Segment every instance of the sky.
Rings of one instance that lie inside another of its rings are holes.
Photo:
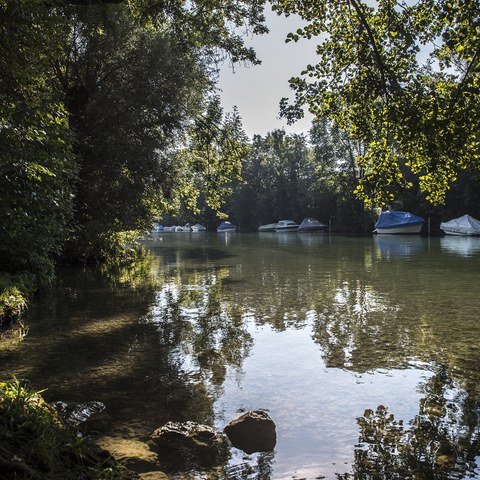
[[[307,133],[311,125],[311,115],[289,127],[285,119],[279,119],[279,103],[282,97],[288,97],[293,98],[293,91],[289,88],[288,80],[293,76],[298,76],[307,64],[316,62],[315,45],[314,40],[285,43],[285,39],[288,33],[294,31],[301,26],[301,22],[298,18],[279,16],[269,10],[267,5],[266,16],[270,34],[245,38],[246,45],[254,48],[262,64],[254,66],[236,65],[234,72],[226,62],[222,67],[219,82],[220,94],[225,112],[231,112],[234,105],[238,108],[245,130],[250,139],[255,133],[264,136],[273,130],[283,128],[288,133]]]

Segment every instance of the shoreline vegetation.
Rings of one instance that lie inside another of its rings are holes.
[[[28,307],[29,300],[35,289],[35,283],[31,276],[25,275],[12,275],[1,273],[0,276],[0,332],[6,327],[21,319]]]
[[[44,479],[73,480],[86,479],[131,480],[140,478],[138,474],[129,470],[114,460],[108,452],[100,448],[87,437],[83,436],[77,429],[64,423],[55,409],[42,398],[41,391],[33,391],[27,382],[14,378],[5,382],[0,382],[0,468],[3,479]]]

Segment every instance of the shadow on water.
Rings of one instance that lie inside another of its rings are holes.
[[[189,465],[169,465],[172,478],[288,479],[297,478],[381,479],[386,478],[479,478],[480,398],[480,325],[478,321],[476,284],[480,258],[471,248],[468,256],[447,253],[444,239],[402,238],[342,238],[325,235],[264,235],[162,237],[147,245],[146,256],[132,268],[86,268],[61,271],[57,287],[38,301],[27,317],[28,334],[22,343],[0,349],[2,379],[12,374],[28,379],[39,388],[48,387],[47,400],[77,403],[94,400],[104,402],[107,411],[93,428],[97,435],[145,440],[151,432],[168,421],[194,421],[221,428],[244,409],[267,408],[277,424],[278,443],[275,452],[247,456],[233,448],[228,459],[207,473],[187,472]]]

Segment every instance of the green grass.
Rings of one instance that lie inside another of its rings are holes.
[[[0,328],[4,325],[12,322],[21,318],[27,308],[28,302],[28,298],[33,292],[35,288],[35,281],[33,276],[29,275],[12,275],[4,273],[0,273]]]
[[[8,479],[83,480],[124,480],[138,478],[135,474],[116,464],[110,456],[83,436],[75,429],[64,424],[53,407],[43,400],[41,395],[42,391],[35,391],[14,378],[6,382],[0,382],[0,471],[4,480]]]

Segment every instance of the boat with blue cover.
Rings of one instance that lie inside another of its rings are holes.
[[[375,225],[374,233],[381,234],[400,234],[419,233],[425,221],[423,218],[417,215],[407,212],[391,210],[388,210],[381,213]]]

